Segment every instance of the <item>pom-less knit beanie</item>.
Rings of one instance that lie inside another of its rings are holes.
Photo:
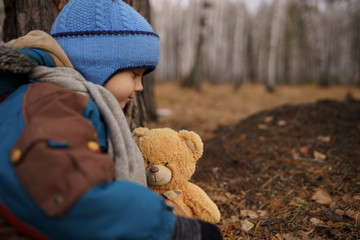
[[[145,74],[154,70],[159,61],[160,55],[160,45],[159,36],[153,32],[152,26],[135,10],[121,0],[71,0],[61,11],[55,21],[51,30],[51,34],[57,41],[66,53],[74,67],[77,70],[89,81],[104,86],[109,79],[118,72],[130,69],[139,68],[146,68]]]

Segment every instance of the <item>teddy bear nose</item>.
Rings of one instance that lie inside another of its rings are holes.
[[[157,173],[159,170],[160,169],[156,166],[151,166],[150,170],[152,174],[153,173]]]

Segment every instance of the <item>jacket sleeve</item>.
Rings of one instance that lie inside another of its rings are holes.
[[[24,220],[31,222],[34,227],[40,230],[52,239],[75,239],[79,240],[84,239],[142,239],[155,240],[170,239],[172,233],[175,226],[176,218],[171,212],[171,208],[168,207],[161,198],[146,188],[136,184],[125,181],[115,181],[115,182],[98,185],[86,193],[67,214],[62,219],[53,218],[43,215],[39,212],[36,216],[27,216],[24,213]]]

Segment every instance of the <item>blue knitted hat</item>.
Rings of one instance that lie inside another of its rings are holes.
[[[89,81],[104,86],[109,79],[118,72],[135,68],[146,68],[145,74],[154,70],[158,63],[160,58],[160,45],[159,36],[153,32],[152,26],[135,10],[121,0],[70,0],[59,14],[54,23],[51,30],[51,34],[61,46],[66,53],[74,67],[77,70]]]

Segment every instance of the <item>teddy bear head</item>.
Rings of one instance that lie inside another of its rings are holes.
[[[148,128],[136,128],[132,134],[136,143],[142,152],[146,169],[147,183],[152,189],[162,191],[171,190],[182,185],[185,182],[189,180],[194,173],[197,160],[202,156],[203,150],[203,143],[199,135],[192,131],[182,130],[177,132],[169,128],[157,128],[149,130]]]

